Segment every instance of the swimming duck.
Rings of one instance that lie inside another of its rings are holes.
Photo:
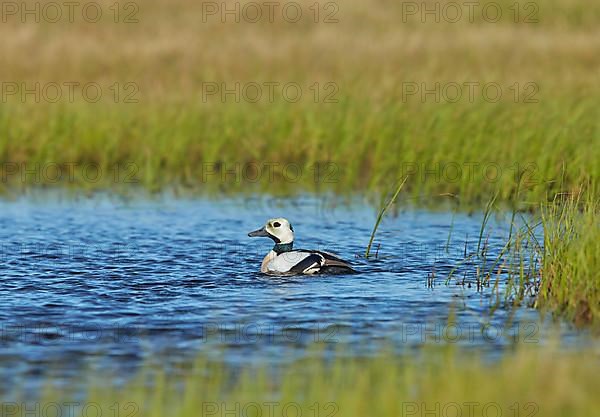
[[[330,273],[351,273],[355,272],[349,263],[344,261],[336,256],[326,252],[311,250],[293,250],[294,232],[293,227],[286,218],[275,218],[267,221],[265,226],[248,234],[249,237],[270,237],[275,243],[273,249],[266,255],[261,264],[261,272],[270,275],[288,275]]]

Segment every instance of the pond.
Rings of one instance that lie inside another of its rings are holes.
[[[265,362],[276,364],[306,353],[305,347],[316,341],[327,346],[348,345],[352,354],[367,354],[388,343],[401,350],[428,343],[455,343],[496,357],[515,342],[544,343],[544,329],[556,327],[526,303],[514,309],[499,301],[506,283],[501,272],[498,287],[478,286],[474,263],[463,263],[466,255],[477,251],[483,215],[411,209],[384,218],[372,247],[378,257],[364,260],[364,252],[378,211],[360,200],[340,205],[334,198],[298,197],[289,199],[259,198],[181,199],[165,198],[128,200],[114,197],[70,198],[51,197],[29,197],[0,202],[1,282],[0,293],[0,369],[5,377],[1,386],[4,392],[12,386],[35,386],[49,373],[56,381],[76,374],[84,367],[96,367],[125,378],[144,362],[153,361],[176,368],[202,349],[232,363]],[[286,217],[294,226],[297,248],[329,250],[352,262],[359,273],[351,275],[268,277],[259,273],[261,260],[273,245],[270,239],[251,239],[246,235],[273,217]],[[505,244],[509,229],[508,216],[493,216],[485,231],[485,248],[493,260]],[[585,338],[565,323],[558,323],[562,337],[575,345]],[[448,285],[445,279],[458,266]]]

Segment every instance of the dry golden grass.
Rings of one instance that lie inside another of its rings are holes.
[[[140,97],[147,101],[170,97],[198,100],[202,81],[295,81],[309,83],[331,81],[339,83],[341,93],[367,98],[393,95],[400,82],[471,81],[496,81],[504,85],[530,81],[539,83],[546,98],[558,94],[581,94],[592,89],[598,91],[600,80],[595,70],[600,66],[600,28],[577,16],[597,16],[600,6],[579,1],[559,0],[540,3],[539,23],[513,23],[508,16],[497,24],[480,20],[471,24],[466,17],[457,23],[421,23],[417,18],[403,14],[401,2],[343,0],[338,2],[337,23],[314,23],[309,0],[302,0],[303,19],[295,24],[276,18],[273,24],[264,19],[258,23],[222,21],[219,16],[208,16],[203,20],[202,2],[187,0],[140,2],[135,18],[140,22],[114,24],[109,6],[113,1],[102,1],[104,15],[100,23],[87,23],[75,12],[75,23],[20,23],[16,16],[6,16],[7,22],[0,25],[0,78],[5,81],[94,81],[106,83],[130,81],[140,85]],[[502,10],[508,15],[511,2],[502,0]],[[324,20],[327,11],[323,11],[318,20]]]

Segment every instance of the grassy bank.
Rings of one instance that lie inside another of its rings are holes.
[[[550,205],[543,211],[544,231],[544,254],[539,304],[563,313],[580,323],[593,322],[597,324],[600,320],[600,277],[598,273],[600,266],[600,228],[598,220],[600,216],[600,204],[591,197],[572,196],[563,203]]]
[[[516,20],[513,1],[490,2],[503,13],[497,22],[482,13],[485,1],[470,20],[467,9],[456,23],[450,22],[448,11],[424,20],[420,10],[411,13],[402,2],[341,0],[332,22],[324,21],[333,11],[323,6],[316,20],[310,2],[300,2],[304,19],[293,24],[281,16],[252,23],[244,13],[224,20],[220,14],[207,14],[202,2],[153,0],[121,13],[115,24],[109,2],[101,2],[105,18],[93,24],[76,15],[72,23],[24,20],[10,15],[0,27],[0,79],[4,84],[0,109],[0,187],[7,192],[39,185],[94,189],[139,186],[153,191],[175,186],[193,192],[216,191],[266,191],[280,193],[325,189],[340,192],[387,189],[405,174],[413,174],[406,187],[415,199],[447,194],[457,195],[464,204],[479,204],[500,189],[499,201],[512,198],[520,172],[527,172],[524,196],[536,202],[559,191],[573,191],[584,182],[597,191],[600,136],[596,110],[600,104],[600,83],[595,70],[600,64],[600,43],[594,17],[600,15],[600,6],[576,0],[554,0],[530,9],[520,4]],[[265,83],[278,83],[271,95]],[[442,11],[453,2],[436,2]],[[132,12],[131,23],[119,21]],[[288,83],[297,86],[283,92]]]
[[[402,358],[384,351],[375,357],[347,359],[342,356],[327,360],[320,353],[273,370],[267,366],[234,368],[209,359],[201,355],[193,366],[175,376],[169,376],[159,369],[146,369],[128,385],[119,389],[108,386],[92,374],[86,383],[87,393],[83,402],[80,396],[78,402],[82,408],[94,403],[94,409],[111,410],[116,406],[121,414],[141,416],[221,416],[225,415],[264,416],[306,415],[317,416],[407,416],[434,415],[465,415],[554,416],[584,417],[592,415],[600,406],[596,388],[598,370],[597,353],[590,350],[577,353],[562,352],[551,346],[521,346],[498,362],[487,363],[471,355],[467,356],[451,348],[426,348],[411,356]],[[40,400],[40,404],[63,404],[74,399],[64,388],[49,387]]]
[[[141,109],[122,106],[78,107],[47,107],[42,111],[35,107],[5,110],[0,116],[0,128],[7,139],[0,144],[0,152],[3,156],[2,174],[4,190],[36,186],[65,186],[86,189],[140,187],[151,190],[173,187],[193,192],[222,191],[266,191],[273,194],[328,190],[344,193],[360,190],[374,191],[388,189],[399,178],[409,175],[405,190],[412,199],[431,199],[442,194],[452,194],[464,205],[481,205],[499,189],[499,201],[510,201],[522,180],[520,197],[535,204],[556,193],[577,191],[580,184],[589,183],[593,192],[598,192],[600,148],[589,142],[598,141],[597,99],[574,100],[563,98],[549,104],[517,105],[511,103],[407,106],[397,102],[365,103],[348,98],[334,107],[281,103],[264,107],[247,105],[208,108],[195,104],[149,105]]]

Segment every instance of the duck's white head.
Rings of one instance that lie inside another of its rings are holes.
[[[286,218],[275,218],[267,221],[264,227],[248,234],[249,237],[268,237],[274,240],[276,244],[288,244],[293,243],[294,237],[294,232],[292,226]]]

